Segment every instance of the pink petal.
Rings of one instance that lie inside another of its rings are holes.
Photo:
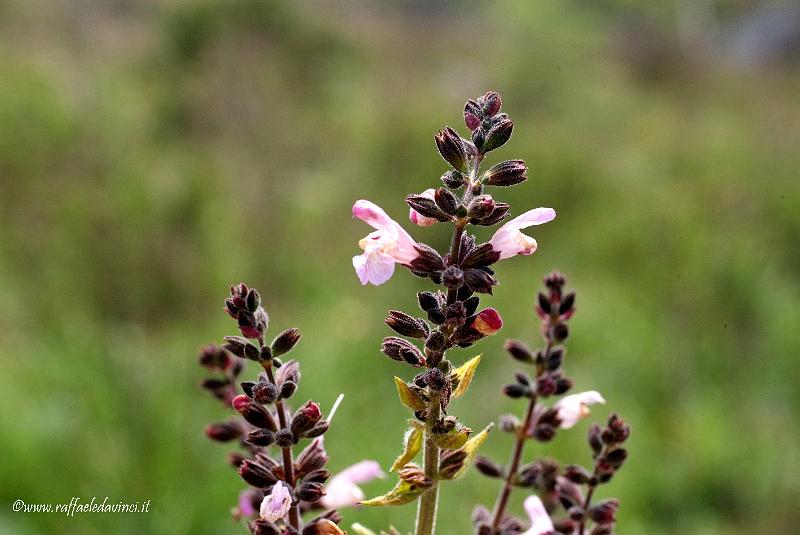
[[[352,209],[353,216],[365,222],[376,229],[380,229],[390,227],[394,222],[382,208],[372,202],[362,199],[355,202]]]
[[[531,525],[529,529],[521,535],[551,535],[555,533],[555,529],[552,521],[539,497],[535,495],[531,495],[525,499],[524,506],[531,520]]]
[[[381,478],[385,475],[382,471],[378,462],[371,460],[364,460],[348,467],[333,478],[332,482],[341,479],[347,480],[355,484],[363,484],[371,481],[377,478]]]
[[[512,228],[518,230],[524,229],[534,225],[538,225],[546,223],[555,219],[556,213],[554,209],[550,208],[544,208],[540,207],[528,211],[505,223],[501,228]]]
[[[360,280],[363,286],[369,283],[375,285],[379,285],[385,283],[394,274],[394,265],[395,261],[393,257],[376,251],[366,252],[361,255],[353,257],[353,265]]]

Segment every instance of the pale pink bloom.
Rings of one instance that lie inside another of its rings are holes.
[[[359,245],[364,252],[360,255],[353,257],[353,265],[362,284],[370,283],[376,286],[385,282],[393,275],[395,263],[408,265],[419,256],[415,242],[411,237],[397,222],[393,220],[378,206],[368,200],[358,200],[353,207],[353,216],[362,220],[377,230],[360,240]]]
[[[252,501],[253,503],[251,492],[250,490],[245,490],[240,493],[238,503],[238,514],[242,516],[249,517],[255,514],[255,509],[253,508]]]
[[[537,250],[537,241],[519,231],[534,225],[543,224],[552,220],[556,217],[556,212],[551,208],[537,208],[528,211],[502,225],[494,234],[489,242],[494,250],[500,253],[500,259],[504,259],[519,255],[529,255]]]
[[[596,404],[604,404],[605,400],[599,392],[595,391],[587,391],[563,397],[553,407],[557,410],[561,428],[566,429],[572,428],[579,420],[590,414],[589,405]]]
[[[270,493],[264,497],[260,507],[260,518],[270,522],[274,522],[286,516],[292,505],[292,496],[287,486],[282,481],[278,481],[273,487]]]
[[[525,499],[524,506],[531,520],[531,527],[520,535],[551,535],[555,534],[555,527],[540,498],[534,494]]]
[[[359,485],[366,483],[374,479],[385,477],[377,461],[364,460],[347,468],[333,477],[326,485],[326,493],[321,500],[321,504],[326,508],[334,509],[349,506],[353,506],[364,500],[365,496]]]
[[[428,217],[421,214],[412,208],[409,208],[409,218],[411,222],[419,226],[430,226],[438,222],[437,218]],[[421,193],[420,195],[429,199],[434,200],[435,198],[435,189],[430,188]]]

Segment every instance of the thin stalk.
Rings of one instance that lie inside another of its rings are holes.
[[[537,400],[537,395],[532,395],[527,408],[525,418],[523,423],[516,435],[516,441],[509,465],[509,468],[502,489],[495,506],[492,523],[493,529],[496,533],[508,503],[513,486],[513,481],[517,474],[527,438],[527,434],[533,422]],[[548,341],[547,345],[544,351],[545,361],[552,348],[552,341]],[[544,368],[537,369],[537,378],[542,375]]]
[[[580,522],[579,527],[578,535],[584,535],[586,523],[586,516],[588,512],[594,492],[597,487],[597,483],[591,483],[597,481],[598,475],[598,462],[595,461],[592,478],[590,480],[586,497],[583,504],[583,508],[584,514]],[[605,446],[596,459],[602,459],[607,452],[609,446]]]
[[[282,452],[282,458],[284,471],[285,481],[293,490],[295,483],[293,469],[293,460],[291,447],[281,448]],[[285,408],[282,400],[276,400],[276,411],[278,415],[279,422],[281,430],[287,428],[287,420]],[[300,519],[299,510],[297,505],[293,505],[289,511],[289,522],[292,527],[299,530],[300,528]],[[270,382],[276,385],[271,362],[263,363],[265,371]]]

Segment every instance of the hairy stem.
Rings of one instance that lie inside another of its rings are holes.
[[[586,527],[586,515],[588,514],[588,510],[591,505],[591,501],[595,490],[598,484],[598,463],[596,460],[592,477],[588,485],[587,494],[583,506],[584,514],[580,522],[578,534],[580,535],[584,535]],[[605,446],[596,459],[601,459],[608,452],[608,446]]]
[[[286,448],[281,448],[285,479],[285,481],[293,490],[295,485],[293,469],[293,460],[291,447]],[[276,409],[281,430],[287,428],[287,420],[285,407],[282,400],[276,400]],[[297,505],[293,505],[289,511],[289,522],[292,527],[299,530],[300,528],[300,519],[299,510]],[[270,382],[275,384],[271,361],[263,364],[265,371]]]
[[[438,502],[438,470],[440,454],[439,447],[434,443],[430,428],[437,423],[440,417],[440,408],[438,396],[430,398],[426,420],[426,430],[424,446],[424,474],[433,480],[433,486],[421,495],[418,507],[416,523],[416,535],[433,535],[435,530],[436,517]]]

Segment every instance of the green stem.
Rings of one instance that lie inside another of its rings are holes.
[[[432,397],[429,403],[426,420],[426,429],[424,447],[424,469],[425,475],[433,480],[433,486],[421,494],[417,514],[415,535],[433,535],[435,531],[436,517],[438,502],[438,470],[440,455],[440,451],[433,439],[430,429],[439,420],[441,412],[438,397]]]

